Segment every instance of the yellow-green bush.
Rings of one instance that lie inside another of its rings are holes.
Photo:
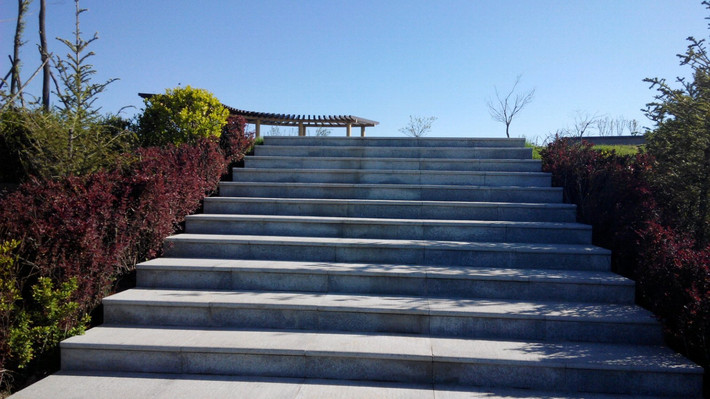
[[[139,138],[144,146],[162,146],[170,144],[194,143],[198,138],[219,137],[229,115],[228,110],[207,90],[187,86],[167,90],[165,94],[155,95],[145,100],[145,110],[139,118]]]

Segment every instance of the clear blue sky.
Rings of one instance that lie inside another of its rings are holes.
[[[400,136],[398,129],[407,124],[410,115],[437,116],[431,136],[504,136],[504,125],[491,119],[485,103],[495,89],[508,90],[518,74],[523,74],[520,89],[536,88],[536,98],[511,125],[511,136],[542,137],[571,123],[576,111],[639,120],[643,126],[651,125],[640,110],[654,95],[642,78],[687,75],[674,55],[685,51],[687,36],[708,37],[706,11],[698,0],[590,0],[586,1],[414,0],[305,0],[301,1],[171,0],[81,0],[81,6],[89,9],[80,22],[87,38],[96,31],[101,38],[89,47],[97,54],[92,59],[99,80],[116,77],[121,79],[109,86],[98,102],[105,112],[116,112],[124,105],[143,106],[137,92],[160,92],[178,85],[206,88],[224,103],[245,110],[298,114],[350,114],[379,121],[380,125],[367,131],[372,136]],[[71,37],[73,29],[73,0],[48,0],[48,37]],[[3,71],[9,69],[17,1],[0,1],[0,41],[3,51]],[[38,64],[36,23],[39,0],[35,0],[28,15],[23,75],[25,80]],[[51,51],[65,53],[63,45],[51,38]],[[344,135],[340,128],[332,135]]]

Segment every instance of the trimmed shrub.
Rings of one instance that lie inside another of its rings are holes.
[[[645,182],[651,170],[651,162],[647,155],[641,154],[620,156],[613,151],[596,151],[590,143],[574,144],[567,139],[558,138],[540,151],[542,158],[543,171],[552,173],[552,185],[563,188],[564,202],[577,204],[578,222],[593,225],[593,243],[612,250],[612,266],[614,271],[628,277],[635,277],[634,267],[639,237],[638,231],[644,227],[646,221],[657,218],[656,204],[649,185]]]
[[[135,264],[160,254],[164,238],[178,230],[186,215],[198,209],[204,196],[215,190],[229,159],[239,159],[245,150],[251,146],[251,140],[235,128],[224,150],[215,138],[198,140],[193,144],[159,147],[141,148],[134,154],[125,156],[117,167],[84,176],[71,176],[55,180],[30,179],[0,201],[0,242],[10,242],[0,247],[0,315],[4,316],[0,340],[0,370],[16,370],[25,365],[44,367],[32,360],[44,352],[36,349],[55,350],[59,340],[84,330],[88,315],[103,297],[115,291],[117,278],[135,269]],[[37,371],[25,370],[25,376]]]
[[[684,352],[690,358],[707,367],[710,363],[710,246],[700,251],[694,248],[695,243],[690,234],[680,234],[672,229],[651,221],[641,233],[640,259],[638,264],[639,276],[637,288],[639,301],[655,313],[663,322],[667,337],[673,346]]]
[[[158,94],[144,100],[146,107],[138,121],[138,135],[143,146],[163,146],[170,144],[194,143],[198,138],[219,137],[230,113],[211,93],[206,90],[187,86],[167,90],[165,94]]]
[[[663,192],[672,188],[651,185],[650,181],[656,181],[654,165],[658,164],[648,155],[623,156],[594,150],[588,143],[574,144],[558,138],[541,151],[544,170],[552,173],[553,185],[563,187],[565,201],[577,204],[578,221],[593,225],[593,243],[612,250],[612,265],[614,270],[637,280],[636,300],[656,314],[662,322],[666,336],[672,346],[707,369],[710,364],[710,245],[698,249],[691,233],[682,226],[665,226],[660,223],[675,220],[665,215],[666,207],[658,206],[658,201],[673,193]]]

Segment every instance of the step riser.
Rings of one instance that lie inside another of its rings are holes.
[[[256,221],[252,220],[236,221],[204,220],[197,218],[188,218],[186,222],[186,232],[200,234],[235,234],[258,235],[325,237],[369,238],[430,240],[537,243],[591,244],[591,230],[584,228],[541,228],[460,226],[425,226],[394,224],[374,224],[303,222],[270,221],[264,220]]]
[[[452,220],[511,221],[536,222],[561,222],[570,223],[576,221],[576,211],[572,208],[546,208],[498,206],[453,206],[441,204],[413,205],[368,203],[344,204],[321,202],[283,202],[267,199],[255,201],[233,199],[213,198],[207,197],[204,202],[204,212],[210,214],[254,214],[293,216],[356,217],[380,218],[429,219]]]
[[[406,184],[449,185],[500,186],[539,187],[549,187],[551,183],[550,175],[541,173],[529,174],[525,173],[521,174],[508,173],[498,174],[489,174],[485,172],[470,172],[454,173],[436,172],[402,171],[395,173],[388,171],[356,171],[310,170],[267,170],[234,168],[233,180],[240,182],[326,183],[363,184]]]
[[[225,271],[153,270],[139,267],[137,273],[138,287],[182,289],[282,291],[340,293],[394,295],[467,298],[581,302],[627,304],[634,304],[634,285],[618,285],[516,281],[483,280],[452,278],[438,278],[355,275],[337,274],[294,273],[259,271]]]
[[[348,138],[342,137],[313,137],[265,136],[264,141],[265,145],[274,146],[330,146],[405,147],[524,147],[525,143],[525,139],[515,138],[511,139],[505,138],[496,139],[486,138],[429,138],[423,139],[402,137],[398,138],[370,137],[352,137]]]
[[[240,184],[220,183],[220,195],[227,197],[253,197],[353,199],[393,200],[436,201],[510,202],[539,203],[562,203],[562,190],[547,188],[518,189],[514,188],[497,189],[493,188],[468,188],[444,189],[436,187],[416,187],[408,188],[392,186],[361,187],[355,186],[333,187],[313,185],[313,186],[284,183],[268,184],[250,183]]]
[[[253,308],[220,306],[216,304],[198,307],[186,306],[156,306],[109,302],[104,303],[104,321],[109,324],[165,326],[219,327],[324,331],[375,332],[410,334],[423,334],[440,337],[455,337],[516,340],[596,342],[628,344],[652,344],[659,345],[663,343],[660,326],[652,323],[592,322],[572,321],[516,316],[440,315],[363,312],[342,310],[308,309],[270,308],[258,306]]]
[[[611,258],[607,255],[542,252],[519,252],[445,249],[441,248],[399,247],[387,247],[360,245],[296,245],[289,243],[248,243],[244,242],[224,243],[205,241],[185,241],[175,242],[167,239],[165,249],[166,256],[188,258],[208,258],[231,259],[313,261],[353,263],[376,263],[486,267],[529,268],[609,271]]]
[[[267,157],[247,156],[244,160],[246,168],[316,169],[350,169],[373,170],[414,170],[433,171],[437,170],[446,171],[489,171],[512,172],[541,172],[541,161],[519,160],[476,160],[452,161],[443,159],[439,160],[376,159],[344,158],[318,158],[296,157]]]
[[[350,147],[282,146],[256,146],[254,150],[256,156],[285,156],[308,157],[349,157],[372,158],[411,158],[416,159],[421,158],[444,159],[532,159],[532,149],[528,148],[406,148],[384,147]]]
[[[104,350],[71,348],[62,348],[62,369],[68,371],[120,371],[183,374],[199,374],[338,379],[424,383],[457,384],[472,386],[510,387],[573,392],[580,391],[664,395],[675,397],[694,397],[702,388],[702,381],[694,374],[676,374],[635,371],[597,370],[580,369],[562,365],[528,365],[485,363],[462,363],[425,359],[421,360],[339,357],[305,353],[297,354],[202,352],[185,349],[178,351],[158,351]]]

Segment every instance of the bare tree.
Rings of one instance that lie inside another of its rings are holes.
[[[641,134],[640,130],[639,121],[635,119],[628,121],[628,126],[630,133],[632,136],[636,136]]]
[[[600,118],[599,114],[591,114],[584,112],[576,111],[574,119],[574,123],[572,129],[568,130],[570,134],[578,137],[581,137],[591,129],[598,125],[597,124]]]
[[[332,133],[331,129],[329,129],[323,126],[321,126],[317,128],[315,132],[315,136],[323,137],[328,136]]]
[[[45,110],[49,110],[50,98],[50,65],[47,61],[49,58],[46,36],[45,18],[46,14],[46,0],[40,0],[39,23],[39,31],[40,41],[39,50],[41,55],[41,59],[44,64],[43,73],[42,96],[42,106]]]
[[[432,123],[438,119],[434,116],[428,117],[414,116],[410,115],[410,120],[408,124],[404,127],[399,129],[400,132],[405,134],[405,135],[417,138],[424,136],[431,130]]]
[[[636,120],[628,120],[620,116],[616,118],[604,117],[597,120],[596,126],[600,136],[622,136],[627,133],[631,135],[636,135],[640,133],[638,131],[639,127],[639,122]]]
[[[285,135],[283,133],[278,126],[274,126],[272,125],[266,133],[265,135],[268,136],[281,136]]]
[[[496,121],[504,123],[506,127],[506,136],[510,139],[509,128],[515,116],[528,104],[534,99],[535,89],[529,91],[521,94],[516,94],[515,91],[522,75],[518,75],[511,90],[502,98],[496,86],[494,87],[496,96],[495,100],[489,99],[487,103],[491,117]]]
[[[20,89],[22,86],[20,76],[20,57],[19,59],[20,48],[26,43],[22,41],[22,35],[25,27],[24,18],[24,14],[26,13],[30,3],[30,0],[18,0],[18,10],[15,34],[14,39],[11,73],[10,92],[10,96],[18,96],[24,107],[24,100]]]

